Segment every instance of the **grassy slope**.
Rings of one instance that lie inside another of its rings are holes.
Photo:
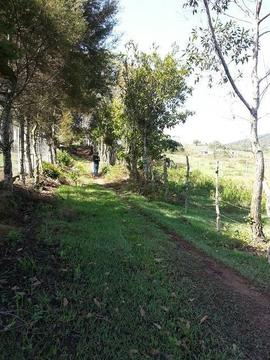
[[[192,243],[209,255],[219,260],[233,268],[241,274],[263,288],[270,290],[270,268],[266,258],[265,254],[257,254],[246,250],[242,242],[235,238],[232,238],[225,234],[217,234],[215,230],[214,215],[213,210],[209,210],[201,207],[199,203],[197,207],[190,207],[188,214],[184,214],[183,209],[179,206],[174,205],[159,201],[150,201],[143,197],[132,194],[127,194],[127,199],[155,221],[166,227]]]
[[[235,319],[227,314],[233,314],[232,304],[227,303],[222,310],[210,285],[199,284],[195,268],[195,277],[186,276],[185,272],[189,265],[186,259],[176,254],[176,247],[161,230],[120,199],[111,191],[93,187],[63,187],[58,191],[61,198],[55,208],[50,206],[43,209],[42,243],[56,249],[57,263],[54,268],[50,268],[51,256],[39,263],[33,258],[20,261],[21,271],[24,279],[37,277],[42,283],[16,294],[17,314],[25,323],[17,331],[13,324],[1,339],[1,359],[23,359],[27,358],[50,359],[144,359],[150,358],[167,359],[242,359],[239,349],[242,340],[247,342],[248,338],[236,337],[233,331]],[[213,311],[211,324],[206,321],[200,324],[200,320],[211,310]],[[140,202],[144,207],[144,202],[140,198]]]

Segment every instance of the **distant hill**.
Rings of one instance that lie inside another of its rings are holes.
[[[234,150],[251,150],[251,143],[249,139],[245,139],[241,140],[227,144],[226,146]],[[259,137],[262,148],[265,149],[270,148],[270,133],[262,135]]]

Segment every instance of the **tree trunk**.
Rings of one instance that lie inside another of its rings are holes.
[[[21,116],[19,125],[20,127],[20,142],[19,140],[20,146],[20,179],[25,185],[25,118]]]
[[[263,187],[266,198],[266,212],[269,219],[270,217],[270,189],[267,183],[266,178],[263,183]]]
[[[216,172],[215,170],[216,176],[216,190],[215,199],[216,217],[216,231],[219,232],[220,232],[221,227],[220,224],[220,204],[219,187],[219,161],[217,161],[216,164]]]
[[[188,211],[189,199],[189,186],[190,172],[190,168],[189,157],[190,156],[186,155],[186,170],[185,187],[185,211],[186,215]]]
[[[52,141],[50,140],[49,139],[48,144],[50,157],[50,161],[52,165],[53,164],[55,163],[54,159],[54,155]]]
[[[256,241],[261,241],[265,240],[261,218],[261,209],[262,197],[264,174],[264,157],[263,152],[261,149],[258,137],[257,126],[257,120],[256,115],[252,118],[251,129],[251,134],[252,148],[255,159],[255,176],[254,180],[252,197],[250,213],[251,224],[252,228],[253,240]]]
[[[53,153],[55,165],[57,162],[57,148],[55,144],[54,142],[52,148],[53,146]]]
[[[255,158],[255,167],[256,167],[252,198],[250,213],[252,228],[253,239],[256,241],[260,241],[265,239],[264,237],[261,219],[261,209],[262,191],[264,175],[264,156],[259,143],[257,130],[258,118],[258,113],[262,97],[261,94],[260,86],[262,79],[267,79],[270,73],[266,73],[265,77],[259,80],[258,71],[259,60],[260,40],[260,26],[262,21],[269,17],[267,16],[261,19],[260,14],[262,7],[262,0],[257,1],[256,11],[254,20],[253,33],[253,43],[252,47],[253,53],[252,59],[253,63],[252,76],[251,74],[253,90],[253,103],[249,103],[240,91],[233,78],[230,71],[217,38],[212,18],[208,0],[203,0],[208,22],[216,52],[220,60],[226,75],[235,93],[248,110],[251,115],[251,137],[253,153]]]
[[[40,155],[38,147],[38,128],[37,124],[35,124],[33,130],[33,145],[35,161],[34,178],[34,182],[37,187],[40,181]]]
[[[143,138],[143,173],[145,181],[147,181],[149,177],[148,154],[147,134],[147,130],[145,125],[144,129]]]
[[[4,187],[7,189],[12,191],[13,187],[13,175],[12,168],[11,147],[12,143],[11,136],[11,116],[12,100],[12,96],[9,96],[3,108],[1,116],[1,148],[3,153],[4,167]]]
[[[164,196],[166,202],[168,199],[168,170],[167,159],[165,155],[163,162],[163,173],[164,189]]]
[[[55,165],[57,162],[57,152],[56,139],[55,128],[55,124],[53,124],[52,127],[52,148],[54,161]]]
[[[28,166],[29,177],[32,178],[34,177],[33,168],[32,160],[31,155],[31,141],[30,126],[30,122],[28,118],[26,120],[26,154]]]
[[[115,150],[113,146],[109,146],[108,149],[108,161],[109,165],[114,166],[116,163],[116,155]]]
[[[264,176],[264,155],[262,150],[260,146],[258,135],[258,113],[260,105],[260,82],[258,73],[259,59],[260,19],[260,14],[261,6],[257,6],[256,12],[256,16],[254,24],[254,37],[253,60],[252,78],[254,107],[252,108],[251,115],[251,138],[252,148],[255,159],[255,176],[254,180],[250,214],[252,229],[253,241],[264,241],[265,239],[261,218],[261,210],[262,196]]]
[[[130,146],[130,152],[129,150],[130,156],[130,173],[131,177],[134,181],[138,181],[139,177],[137,166],[137,158],[135,148],[135,146],[133,142],[135,140],[132,140]]]

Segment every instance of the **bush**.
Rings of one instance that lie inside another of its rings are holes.
[[[43,175],[52,179],[58,179],[60,177],[61,173],[60,169],[55,165],[47,162],[43,162],[42,167],[43,165]]]
[[[73,158],[71,156],[67,151],[64,150],[57,153],[57,161],[60,166],[71,167],[73,166]]]
[[[73,170],[69,172],[69,178],[74,182],[76,186],[78,185],[78,181],[80,177],[80,173],[79,169],[75,168],[73,169],[71,169]]]

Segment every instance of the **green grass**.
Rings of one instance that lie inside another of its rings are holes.
[[[253,156],[251,152],[235,151],[235,157],[231,157],[226,154],[222,152],[215,155],[211,154],[203,155],[199,153],[199,148],[193,147],[187,149],[189,156],[191,170],[199,170],[206,174],[211,176],[215,176],[216,160],[219,160],[220,164],[220,173],[222,178],[230,177],[234,177],[235,179],[244,181],[248,184],[253,180],[254,176],[254,161]],[[180,153],[168,154],[168,156],[178,164],[185,166],[186,161],[184,153]],[[266,178],[270,179],[270,156],[269,152],[265,152],[265,172]]]
[[[215,229],[215,215],[214,208],[208,205],[205,197],[200,198],[196,197],[198,202],[190,206],[187,214],[184,213],[183,207],[159,201],[149,201],[147,198],[129,193],[125,196],[131,204],[133,204],[155,221],[180,235],[184,239],[189,241],[209,255],[219,260],[238,271],[241,274],[263,288],[270,290],[270,268],[264,252],[257,254],[251,249],[247,249],[250,245],[250,235],[248,230],[248,226],[240,213],[229,213],[230,218],[224,219],[223,226],[223,233],[218,234]]]
[[[234,305],[228,302],[220,306],[216,289],[209,283],[206,290],[203,280],[198,277],[195,262],[183,255],[160,228],[111,191],[95,186],[72,187],[64,186],[59,191],[60,198],[56,204],[42,207],[42,230],[39,236],[39,249],[52,249],[41,256],[21,256],[18,266],[24,285],[24,290],[12,290],[15,294],[14,317],[10,319],[9,328],[0,339],[1,359],[104,359],[240,359],[245,358],[244,354],[249,338],[235,337],[235,318],[227,314],[234,314]],[[183,233],[185,227],[179,218],[177,209],[165,204],[147,202],[144,198],[129,196],[131,201],[152,216]],[[190,229],[187,238],[193,236],[197,231]],[[210,321],[200,322],[205,315],[209,315]],[[10,286],[23,284],[13,281]]]

